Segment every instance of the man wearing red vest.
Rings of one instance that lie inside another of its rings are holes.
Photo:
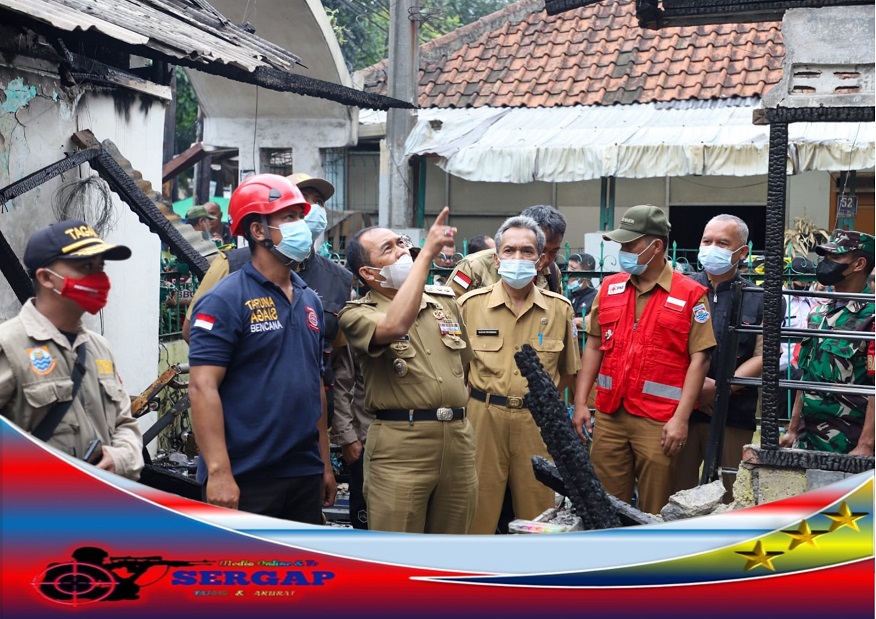
[[[591,310],[585,350],[577,380],[573,425],[583,441],[592,433],[591,461],[607,492],[629,503],[637,490],[637,507],[644,512],[658,514],[672,493],[675,459],[687,437],[689,416],[696,403],[708,368],[710,349],[716,345],[705,287],[673,271],[665,256],[670,226],[664,211],[653,205],[639,205],[626,210],[619,228],[604,235],[604,239],[621,243],[618,260],[624,272],[605,278]],[[587,405],[587,397],[596,382],[596,420]]]

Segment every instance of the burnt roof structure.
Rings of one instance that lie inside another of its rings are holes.
[[[305,66],[299,56],[257,36],[250,24],[233,24],[204,0],[0,0],[0,22],[4,27],[0,42],[0,52],[34,56],[34,46],[26,44],[34,38],[39,39],[42,59],[60,62],[68,80],[76,82],[87,81],[120,85],[145,81],[167,84],[170,76],[164,65],[177,65],[278,91],[322,98],[346,105],[383,110],[395,107],[412,107],[407,103],[384,96],[368,93],[296,73],[296,69]],[[131,66],[129,54],[154,61],[140,68]]]

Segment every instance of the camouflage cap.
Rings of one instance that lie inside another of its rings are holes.
[[[212,220],[218,219],[212,215],[208,213],[205,206],[199,205],[190,207],[186,213],[186,218],[187,222],[191,222],[196,221],[200,219],[205,218]]]
[[[836,229],[832,233],[828,242],[815,247],[815,251],[818,255],[823,256],[827,254],[844,254],[856,250],[860,250],[874,255],[874,246],[876,246],[876,240],[873,235],[851,230]]]

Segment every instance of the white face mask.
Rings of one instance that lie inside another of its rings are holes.
[[[383,287],[398,290],[407,278],[413,266],[413,258],[408,254],[404,254],[393,264],[382,267],[379,271],[380,275],[386,280],[379,283]],[[367,267],[375,269],[375,267]]]

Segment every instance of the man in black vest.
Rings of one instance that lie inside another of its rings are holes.
[[[738,266],[748,255],[748,227],[743,220],[733,215],[723,214],[710,219],[704,230],[699,251],[699,260],[704,270],[691,276],[698,283],[707,286],[712,312],[712,325],[718,346],[712,350],[711,361],[697,405],[689,420],[688,438],[677,460],[675,491],[691,488],[699,484],[700,469],[706,452],[712,411],[716,396],[715,378],[719,372],[722,355],[723,336],[732,318],[730,314],[731,289],[734,282],[743,282],[748,286],[754,286],[739,274]],[[726,489],[725,502],[732,501],[732,487],[741,458],[743,446],[751,442],[756,426],[756,412],[758,401],[758,389],[751,387],[731,386],[720,464],[724,470],[722,476]],[[763,366],[761,334],[740,333],[738,339],[738,345],[735,356],[735,377],[759,377]],[[743,294],[742,324],[761,325],[763,320],[763,295],[758,293]]]

